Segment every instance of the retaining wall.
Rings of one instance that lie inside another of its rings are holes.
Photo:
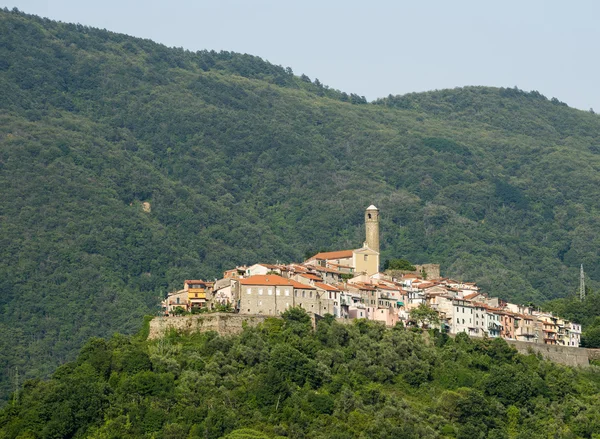
[[[222,335],[238,334],[242,332],[245,326],[255,326],[265,321],[269,316],[257,315],[245,315],[225,313],[213,313],[209,314],[200,314],[184,316],[156,317],[150,321],[149,339],[159,338],[164,333],[172,329],[183,332],[194,332],[215,331]]]
[[[524,342],[513,340],[506,340],[507,343],[515,347],[519,353],[527,355],[540,353],[545,359],[561,364],[569,366],[589,366],[589,358],[588,349],[556,345],[550,345]]]
[[[600,349],[586,349],[587,351],[589,360],[591,361],[593,360],[600,361]]]

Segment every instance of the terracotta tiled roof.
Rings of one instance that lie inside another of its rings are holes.
[[[370,284],[363,283],[359,282],[354,283],[354,284],[358,289],[364,290],[375,291],[376,289],[374,285]]]
[[[464,296],[464,298],[468,300],[472,299],[480,294],[476,292],[477,293],[471,293],[467,295]]]
[[[290,279],[286,279],[280,276],[276,275],[254,275],[256,276],[251,276],[245,279],[240,280],[240,285],[254,285],[267,286],[271,285],[278,286],[292,286],[293,288],[304,289],[315,289],[314,287],[307,285],[301,283]]]
[[[337,270],[331,268],[314,265],[316,266],[309,266],[316,271],[326,272],[339,274],[341,273]]]
[[[300,274],[300,276],[305,278],[318,281],[322,281],[322,278],[313,274],[309,273],[305,273],[307,274]]]
[[[333,259],[338,259],[351,258],[353,254],[353,250],[340,250],[342,251],[322,252],[318,253],[309,259],[320,259],[324,260]]]
[[[377,286],[379,287],[377,288],[384,290],[399,291],[399,287],[391,286],[384,284],[379,283]]]
[[[440,291],[438,292],[430,292],[426,294],[429,296],[446,296],[448,293],[445,291]]]
[[[186,280],[185,279],[184,284],[207,284],[207,282],[202,280]]]
[[[337,288],[331,285],[323,283],[317,282],[315,284],[316,288],[317,287],[324,290],[329,291],[333,291],[338,292],[341,291]]]
[[[334,267],[345,268],[353,269],[355,267],[343,265],[331,263],[328,263],[328,265],[330,265]]]
[[[481,302],[472,302],[473,304],[473,306],[479,307],[487,309],[493,309],[486,304]]]
[[[290,264],[287,268],[289,270],[301,272],[307,272],[308,270],[307,268],[301,265],[295,264]]]

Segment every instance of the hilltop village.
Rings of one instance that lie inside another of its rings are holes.
[[[377,321],[391,327],[401,322],[406,326],[436,327],[451,334],[465,333],[477,337],[496,337],[534,343],[580,347],[581,325],[547,313],[537,311],[531,307],[510,303],[482,292],[476,284],[440,277],[439,264],[416,265],[412,271],[388,270],[384,273],[379,271],[379,210],[371,204],[365,211],[366,240],[361,248],[356,249],[317,253],[302,263],[282,265],[259,263],[249,266],[241,266],[225,271],[222,279],[212,282],[201,280],[185,280],[183,290],[169,294],[162,303],[163,313],[168,316],[216,310],[225,310],[241,314],[278,316],[290,307],[300,307],[313,314],[322,316],[329,314],[339,319],[367,319]]]

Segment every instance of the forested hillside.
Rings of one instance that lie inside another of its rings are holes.
[[[222,337],[213,332],[187,336],[174,333],[157,343],[116,335],[109,340],[91,339],[82,349],[76,361],[61,366],[49,381],[30,381],[0,413],[0,438],[182,438],[226,439],[305,438],[456,438],[463,439],[486,438],[595,438],[600,428],[600,374],[595,370],[573,369],[519,354],[502,339],[470,340],[464,333],[453,339],[439,333],[429,337],[398,327],[388,331],[376,323],[358,319],[353,325],[342,325],[330,319],[321,320],[313,332],[309,316],[301,309],[290,309],[279,319],[269,319],[259,328],[247,328],[240,336]]]
[[[0,12],[0,362],[2,393],[6,398],[18,365],[21,377],[47,376],[58,364],[71,359],[87,338],[137,330],[141,316],[154,310],[160,296],[181,286],[184,278],[216,278],[224,268],[252,262],[299,261],[312,251],[358,247],[363,243],[363,210],[372,203],[381,209],[382,260],[399,256],[415,263],[441,263],[443,274],[477,282],[490,294],[517,301],[540,301],[563,296],[576,289],[579,265],[584,263],[591,288],[599,278],[600,218],[598,214],[600,151],[600,118],[538,95],[517,90],[478,87],[386,98],[369,105],[362,97],[333,90],[317,81],[249,55],[206,51],[194,53],[103,30],[56,22],[7,10]]]

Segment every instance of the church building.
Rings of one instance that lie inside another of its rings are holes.
[[[322,252],[317,254],[305,261],[305,263],[327,267],[343,272],[347,271],[356,275],[361,274],[373,275],[379,272],[380,263],[379,242],[379,211],[373,204],[365,210],[365,219],[366,239],[361,248],[352,250],[345,250],[329,252]]]

